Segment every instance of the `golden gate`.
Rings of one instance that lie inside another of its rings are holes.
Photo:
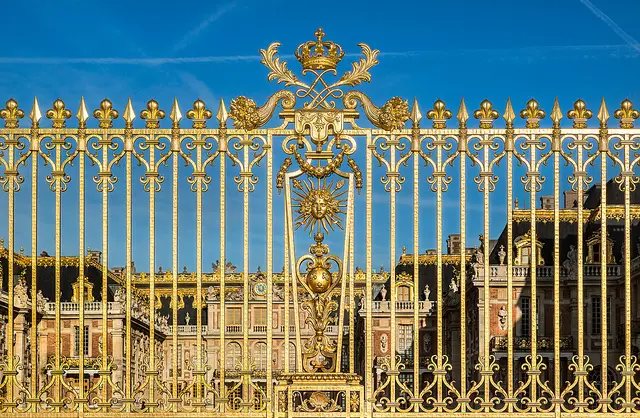
[[[153,99],[139,115],[146,126],[134,127],[135,113],[130,99],[123,112],[124,128],[113,127],[120,114],[106,98],[91,114],[83,98],[76,114],[77,129],[65,126],[72,113],[60,99],[44,113],[52,125],[45,127],[37,98],[28,115],[30,127],[20,127],[26,114],[13,99],[0,112],[5,127],[0,129],[0,179],[7,198],[8,239],[0,245],[4,266],[4,355],[0,368],[0,411],[13,416],[137,414],[294,417],[430,415],[560,415],[631,414],[640,410],[639,366],[635,354],[636,323],[633,225],[640,212],[631,202],[635,188],[640,132],[633,125],[639,114],[628,99],[612,114],[620,123],[614,128],[604,99],[597,113],[598,127],[587,126],[594,113],[579,99],[567,115],[574,125],[560,128],[563,115],[556,100],[549,116],[552,128],[539,127],[546,114],[532,98],[520,113],[527,126],[516,128],[516,114],[509,100],[501,115],[487,99],[470,115],[480,123],[474,128],[464,100],[454,115],[439,99],[423,117],[417,103],[394,97],[379,107],[355,87],[370,80],[379,52],[361,43],[363,57],[337,77],[344,50],[318,30],[315,40],[303,44],[294,52],[303,72],[298,77],[278,55],[278,43],[260,51],[271,80],[285,85],[260,106],[242,95],[212,111],[198,99],[186,113],[188,127],[176,99],[168,116]],[[145,170],[140,180],[148,199],[149,272],[140,276],[133,267],[133,222],[134,164]],[[179,191],[186,186],[195,196],[196,270],[191,276],[179,272],[178,241]],[[249,273],[249,205],[254,188],[263,182],[266,194],[266,267],[263,272]],[[172,180],[172,271],[161,272],[155,259],[157,196],[166,177]],[[219,185],[219,266],[210,274],[203,267],[203,200],[212,185]],[[54,256],[38,256],[38,185],[43,163],[47,182],[55,197]],[[242,222],[243,254],[241,273],[227,267],[227,214],[240,208],[228,199],[227,174],[235,176],[230,188],[242,193]],[[78,182],[79,257],[62,257],[62,200],[69,182]],[[459,250],[446,254],[443,247],[443,199],[453,178],[459,183]],[[375,271],[373,217],[379,201],[387,201],[390,272]],[[86,194],[101,198],[101,259],[85,256]],[[125,242],[108,243],[110,196],[117,187],[125,188]],[[483,218],[481,247],[467,252],[468,197],[474,192],[481,198]],[[506,203],[505,242],[496,260],[488,241],[493,208]],[[16,211],[31,212],[31,256],[27,256],[15,246]],[[567,297],[576,309],[575,341],[563,334],[561,319]],[[582,204],[594,181],[588,169],[599,166],[599,208],[590,210]],[[63,300],[63,270],[71,266],[81,272],[74,284],[74,303]],[[561,223],[576,224],[576,245],[565,264]],[[435,253],[421,254],[420,224],[435,225]],[[54,301],[43,300],[41,270],[46,263],[54,269]],[[399,198],[411,200],[411,234],[398,230]],[[101,330],[97,355],[89,355],[82,333],[89,322]],[[552,259],[542,261],[537,229],[552,227]],[[109,249],[124,244],[127,264],[122,271],[109,270]],[[435,218],[420,216],[420,189],[426,187],[435,199]],[[194,325],[178,323],[179,311],[191,296],[195,312]],[[284,271],[274,269],[274,235],[284,241]],[[560,208],[561,188],[567,181],[578,203],[575,208]],[[552,208],[536,208],[544,182],[553,184]],[[91,267],[100,270],[101,282],[97,301],[85,273]],[[356,239],[358,194],[364,201],[364,239]],[[77,328],[76,355],[65,353],[66,328]],[[420,270],[430,265],[435,284],[421,292]],[[609,236],[606,223],[618,224],[625,241],[620,248]],[[39,351],[49,349],[39,335],[49,325],[53,350],[43,363]],[[187,362],[178,347],[188,333],[196,345]],[[529,209],[513,207],[517,189],[529,195]],[[610,178],[624,203],[607,205]],[[284,206],[284,230],[274,230],[273,212]],[[262,354],[252,353],[248,343],[257,337],[267,344]],[[89,165],[97,169],[93,193],[85,183]],[[584,324],[593,316],[601,336],[593,339]],[[354,267],[356,250],[366,253],[364,270]],[[255,303],[266,305],[266,319],[254,319]],[[490,198],[498,186],[506,190],[506,202]],[[530,224],[527,234],[514,236],[519,221]],[[395,248],[398,235],[411,243],[409,250]],[[547,335],[539,335],[539,314],[545,314]],[[29,344],[7,339],[19,331],[28,337]],[[593,233],[581,225],[597,220],[600,229]],[[171,322],[158,311],[168,300]],[[30,206],[15,202],[22,194],[29,194]],[[399,300],[400,286],[409,287],[407,299]],[[552,302],[548,315],[541,308],[550,294]],[[188,177],[179,177],[179,164],[188,166]],[[275,343],[284,360],[272,361]],[[30,190],[22,190],[23,176],[30,176]],[[116,179],[117,167],[123,167],[125,179]],[[373,127],[358,126],[363,115]],[[506,127],[493,127],[500,115]],[[549,180],[542,174],[546,166],[553,174]],[[99,127],[88,128],[92,114]],[[612,259],[613,244],[622,257]],[[527,307],[516,299],[526,293]],[[172,127],[160,127],[167,115]],[[177,376],[184,366],[189,379]],[[112,332],[120,320],[123,333]],[[72,369],[82,383],[71,381]],[[505,296],[503,306],[491,301]],[[276,111],[283,123],[274,126]]]

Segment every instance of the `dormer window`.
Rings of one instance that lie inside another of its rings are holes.
[[[516,257],[514,261],[514,265],[521,266],[530,266],[532,262],[532,242],[531,233],[530,231],[525,234],[515,239],[514,243],[516,247],[517,253]],[[544,265],[544,259],[542,255],[542,249],[543,245],[540,241],[536,239],[535,242],[536,247],[537,265]]]
[[[601,237],[601,232],[597,231],[586,241],[587,247],[587,253],[586,264],[598,264],[602,262],[601,257],[602,246]],[[609,237],[607,232],[606,245],[606,264],[615,264],[615,259],[613,255],[613,240]]]
[[[84,283],[84,287],[83,291],[84,295],[84,302],[94,302],[93,291],[93,285],[85,276]],[[72,302],[80,302],[80,283],[79,279],[72,284],[73,290]]]
[[[412,300],[413,296],[413,276],[405,272],[404,272],[397,276],[396,289],[396,301],[408,301]]]

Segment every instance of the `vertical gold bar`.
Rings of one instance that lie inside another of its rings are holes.
[[[32,166],[31,187],[31,291],[31,301],[37,301],[37,230],[38,208],[38,168],[39,146],[40,141],[37,128],[31,128],[31,162]],[[37,412],[39,400],[37,396],[38,390],[38,369],[37,352],[38,348],[37,339],[38,326],[31,326],[31,365],[32,369],[31,376],[31,395],[33,399],[33,403],[32,412]],[[37,309],[31,309],[31,324],[37,324]]]
[[[420,392],[419,381],[420,353],[419,315],[420,311],[419,306],[419,212],[419,162],[420,156],[419,152],[414,152],[413,155],[413,252],[414,256],[413,265],[413,301],[414,305],[413,312],[414,341],[413,348],[413,355],[414,359],[413,366],[414,381],[413,390],[413,398],[417,398]],[[419,403],[414,403],[414,412],[419,412]],[[419,146],[419,133],[415,133],[418,137],[412,140],[417,141]]]
[[[505,144],[505,149],[507,161],[507,245],[506,257],[507,259],[507,316],[508,320],[507,333],[507,393],[509,398],[513,398],[514,390],[513,384],[514,360],[513,343],[515,322],[513,318],[514,307],[513,288],[513,163],[514,141],[514,131],[512,123],[508,123]],[[513,402],[510,402],[508,412],[513,412]]]
[[[85,383],[84,366],[84,352],[85,348],[84,333],[85,321],[84,317],[85,303],[85,297],[84,293],[85,285],[85,192],[85,156],[86,140],[83,132],[80,132],[77,141],[77,148],[79,160],[78,163],[79,187],[78,191],[79,201],[78,215],[79,221],[79,251],[78,255],[79,259],[79,331],[80,335],[79,340],[79,376],[80,386],[79,391],[78,408],[81,415],[84,412],[85,398],[86,397],[84,383]]]
[[[55,336],[56,341],[55,356],[55,365],[54,369],[57,373],[61,373],[61,283],[61,188],[61,179],[58,175],[54,175],[55,189],[55,280],[55,297],[56,301],[55,322]],[[61,382],[64,377],[60,374],[56,380],[54,401],[55,399],[55,411],[59,412],[62,405],[62,387]],[[55,165],[56,170],[60,170],[62,165],[62,153],[60,141],[61,141],[60,134],[56,132],[54,142],[56,150]]]
[[[349,248],[349,373],[354,373],[355,359],[355,334],[354,330],[355,320],[355,297],[354,274],[354,251],[355,225],[352,221],[352,226],[350,234]],[[343,329],[338,331],[342,333]]]
[[[578,215],[577,242],[578,259],[577,286],[577,290],[578,298],[577,302],[578,320],[578,339],[577,343],[578,355],[578,371],[585,372],[584,355],[584,244],[584,224],[583,220],[584,198],[584,181],[582,177],[577,177],[577,189],[578,193],[577,210]],[[576,143],[577,151],[577,166],[579,170],[583,170],[583,160],[584,140],[582,134],[578,134]],[[578,377],[578,402],[584,402],[584,380]],[[584,406],[578,408],[579,412],[584,412]],[[573,174],[577,176],[578,172]]]
[[[554,135],[553,139],[554,175],[554,273],[553,297],[554,303],[554,394],[556,399],[560,398],[561,388],[561,384],[560,375],[561,371],[560,356],[560,162],[561,140],[559,129]],[[556,410],[559,410],[561,404],[556,404]]]
[[[538,256],[537,252],[536,207],[536,178],[530,178],[530,215],[531,237],[531,258],[530,262],[531,294],[531,366],[532,370],[539,370],[537,358],[537,337],[538,325],[537,320],[538,316],[537,309],[537,264]],[[537,143],[540,141],[536,138],[536,134],[531,134],[530,157],[530,170],[535,172],[537,164]],[[537,398],[537,380],[534,375],[531,380],[530,395],[532,408],[532,412],[536,411],[538,405]]]
[[[460,239],[460,278],[459,282],[460,290],[460,325],[461,329],[460,334],[460,393],[462,406],[461,411],[464,413],[468,405],[467,392],[467,378],[466,373],[467,363],[466,327],[467,323],[466,312],[467,312],[466,301],[466,209],[466,181],[467,133],[466,124],[461,123],[459,131],[459,141],[458,145],[460,153]]]
[[[133,380],[131,375],[133,371],[132,356],[132,320],[131,316],[132,302],[132,217],[132,161],[133,139],[129,130],[129,135],[125,134],[126,170],[126,263],[126,297],[125,326],[126,330],[125,353],[125,383],[126,411],[131,413],[132,401],[132,388]]]
[[[289,267],[291,274],[294,312],[295,322],[294,321],[296,336],[296,348],[297,370],[303,370],[302,363],[302,349],[301,336],[300,313],[298,301],[298,280],[295,263],[296,263],[293,231],[289,221],[285,221],[285,231],[287,243],[287,247],[289,251]],[[292,209],[290,204],[291,200],[291,193],[287,183],[285,190],[285,220],[292,220]],[[285,181],[290,181],[287,177]]]
[[[178,208],[179,196],[178,189],[179,185],[178,172],[179,147],[180,135],[177,127],[172,140],[177,143],[177,148],[174,152],[172,162],[172,265],[173,269],[172,280],[172,295],[171,299],[172,317],[172,366],[173,370],[172,381],[173,412],[178,412],[178,357],[177,353],[178,349],[178,338],[177,334],[178,324],[178,271],[179,267],[178,250]],[[213,323],[208,325],[212,327]]]
[[[149,368],[146,372],[149,379],[149,412],[153,412],[153,408],[155,401],[155,374],[156,372],[155,359],[155,270],[155,193],[157,185],[155,177],[151,177],[149,185]],[[153,174],[157,174],[155,167],[155,149],[157,141],[154,134],[150,133],[148,139],[149,165],[149,169]]]
[[[489,204],[489,189],[490,185],[489,178],[490,173],[483,176],[483,211],[484,215],[483,236],[483,264],[484,268],[483,297],[483,357],[483,371],[490,371],[490,279],[489,256]],[[484,134],[483,137],[484,146],[483,147],[484,169],[487,170],[489,166],[490,138],[488,134]],[[488,378],[484,378],[484,400],[488,403],[491,398],[490,391],[490,382]],[[485,412],[489,411],[488,406],[485,406]]]
[[[15,180],[16,182],[15,174],[7,174],[8,180],[8,208],[7,212],[8,224],[8,276],[7,280],[8,286],[8,302],[7,335],[14,336],[14,291],[14,235],[15,221],[14,206]],[[14,383],[11,376],[15,375],[17,371],[15,367],[14,356],[14,344],[8,343],[7,346],[8,368],[7,397],[7,401],[10,411],[12,407],[15,407],[13,395]],[[14,137],[14,133],[10,133],[7,138],[8,154],[8,166],[13,172],[14,164],[14,158],[15,148],[18,142]]]
[[[389,179],[390,183],[390,301],[390,332],[391,336],[390,341],[390,370],[394,372],[397,370],[396,357],[397,338],[396,323],[396,274],[395,270],[396,250],[395,251],[396,238],[396,173],[392,174]],[[397,140],[394,134],[390,136],[390,165],[395,171],[396,163],[396,146]],[[396,396],[396,381],[392,379],[390,390],[391,408],[391,412],[395,412],[397,403]]]
[[[607,411],[609,406],[608,402],[604,402],[609,399],[608,390],[607,372],[608,366],[608,330],[607,323],[608,319],[607,310],[607,267],[608,263],[607,254],[608,241],[607,226],[607,191],[606,193],[607,178],[608,134],[606,129],[601,129],[600,136],[601,183],[601,197],[600,212],[601,210],[600,251],[601,281],[601,312],[602,316],[601,329],[601,369],[602,373],[601,377],[602,387],[601,397],[603,409],[603,413]]]
[[[225,357],[225,302],[226,298],[225,289],[225,271],[224,267],[226,263],[226,228],[226,191],[225,187],[226,181],[226,153],[220,154],[220,265],[219,269],[220,291],[220,387],[221,403],[220,412],[224,412],[226,408],[225,366],[226,368]],[[225,145],[224,149],[226,149],[226,138],[221,135],[219,140],[225,141]],[[201,212],[198,211],[199,218],[201,223]],[[245,327],[247,324],[243,324]]]
[[[338,321],[337,351],[336,366],[336,371],[341,373],[344,332],[343,332],[345,320],[345,302],[346,286],[348,278],[348,265],[343,265],[341,276],[339,304]],[[346,261],[350,253],[352,235],[354,226],[353,217],[353,202],[354,198],[353,187],[353,177],[352,174],[349,178],[348,188],[347,211],[347,215],[345,221],[345,235],[342,260]]]
[[[373,306],[372,299],[373,295],[372,280],[372,174],[372,138],[371,131],[367,129],[367,135],[366,142],[367,146],[366,159],[366,260],[366,269],[365,302],[366,309],[365,330],[366,351],[365,366],[365,410],[367,418],[372,415],[372,407],[371,403],[376,401],[372,400],[373,392],[373,388],[374,376],[372,376],[373,370],[373,327],[372,310]]]
[[[100,185],[99,190],[101,191],[102,215],[101,223],[102,227],[102,282],[101,297],[102,319],[102,334],[101,371],[106,374],[111,372],[108,365],[109,358],[108,347],[109,330],[108,323],[108,252],[109,248],[108,243],[108,198],[109,188],[106,182]],[[103,171],[107,172],[109,165],[109,146],[110,142],[107,130],[104,130],[99,140],[102,150],[102,165]],[[106,406],[109,396],[109,384],[103,384],[103,392],[101,402]],[[106,175],[111,176],[110,171]]]
[[[290,351],[290,307],[291,303],[290,296],[290,276],[289,253],[288,230],[285,224],[284,251],[284,278],[283,276],[284,284],[284,326],[285,324],[284,333],[284,344],[285,362],[284,367],[285,373],[290,373],[289,358],[293,355],[297,359],[297,348],[292,354]],[[285,208],[287,204],[285,200]],[[276,404],[277,400],[275,400]]]
[[[273,366],[272,362],[273,330],[273,218],[273,164],[272,137],[270,133],[267,136],[266,150],[267,154],[266,178],[267,176],[267,211],[266,216],[267,252],[266,256],[267,270],[267,370],[266,378],[267,418],[272,416],[274,405],[277,405],[277,400],[273,400]],[[288,357],[285,355],[285,363],[288,363]],[[285,310],[288,311],[288,305]]]
[[[625,355],[625,370],[630,372],[631,368],[631,270],[631,222],[630,199],[630,178],[635,168],[631,167],[630,158],[630,144],[633,144],[633,139],[630,139],[628,134],[625,134],[624,153],[624,167],[623,171],[626,171],[624,178],[624,227],[625,235],[623,243],[624,247],[624,276],[625,296],[624,300],[625,310]],[[625,379],[625,403],[632,406],[632,396],[633,398],[631,375]],[[628,405],[625,409],[626,412],[632,412]]]
[[[249,261],[249,194],[247,177],[244,177],[243,194],[243,294],[243,360],[242,367],[244,371],[248,371],[250,366],[249,363],[249,341],[248,337],[249,317]],[[249,165],[249,149],[248,136],[246,133],[243,138],[243,169],[247,169]],[[243,386],[243,400],[247,405],[248,411],[249,399],[249,394],[250,376],[246,376],[247,380]]]
[[[442,191],[443,185],[441,176],[437,176],[436,179],[436,240],[436,295],[437,344],[437,371],[444,371],[443,358],[443,314],[442,283],[443,279],[442,274],[442,214]],[[441,134],[438,134],[436,143],[434,144],[436,148],[436,162],[437,170],[442,170],[442,148],[444,142]],[[443,402],[443,395],[442,378],[437,380],[437,398],[438,402]]]
[[[196,338],[197,364],[194,369],[200,374],[204,369],[202,353],[202,206],[203,178],[199,178],[197,183],[196,196],[196,294],[195,298],[196,310]],[[202,150],[203,144],[202,135],[199,130],[196,136],[196,161],[203,173],[206,167],[202,167]],[[195,386],[196,394],[197,411],[200,412],[202,401],[202,382],[198,373]],[[222,177],[220,185],[221,189],[221,215],[222,217],[224,203],[222,199],[224,191],[224,177]],[[224,258],[222,258],[220,264],[221,277],[224,277]],[[222,284],[220,296],[221,302],[224,305],[224,285]],[[224,362],[222,362],[221,383],[224,379]],[[221,174],[223,169],[224,159],[224,154],[221,160]],[[221,225],[221,241],[223,240],[224,230]],[[221,354],[224,359],[224,349],[221,345]]]

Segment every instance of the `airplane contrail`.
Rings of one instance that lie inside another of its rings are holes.
[[[526,47],[505,49],[474,49],[397,51],[381,52],[378,57],[424,57],[435,59],[462,57],[472,57],[476,59],[510,60],[546,58],[543,54],[554,54],[558,58],[572,57],[567,53],[574,53],[578,54],[575,58],[589,58],[589,54],[604,55],[615,58],[624,58],[640,56],[640,45],[634,43],[631,37],[628,44],[612,45],[553,46]],[[259,55],[231,55],[229,56],[154,57],[137,57],[133,58],[123,57],[0,57],[0,64],[23,64],[27,65],[66,64],[109,65],[168,65],[198,63],[226,63],[259,61],[263,58]],[[279,55],[283,59],[288,60],[295,59],[292,54]],[[348,53],[347,57],[360,57],[360,53]]]
[[[597,17],[607,25],[611,29],[623,40],[631,47],[640,53],[640,46],[636,40],[630,35],[626,32],[618,25],[606,14],[599,9],[589,0],[578,0],[586,7]]]

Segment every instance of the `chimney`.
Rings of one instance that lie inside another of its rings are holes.
[[[562,194],[564,194],[564,208],[568,209],[577,208],[577,204],[578,194],[576,191],[566,191]]]
[[[447,254],[460,254],[460,235],[458,234],[451,234],[448,236],[447,243]]]
[[[541,204],[541,209],[545,209],[552,210],[554,209],[554,196],[543,196],[540,198]]]

